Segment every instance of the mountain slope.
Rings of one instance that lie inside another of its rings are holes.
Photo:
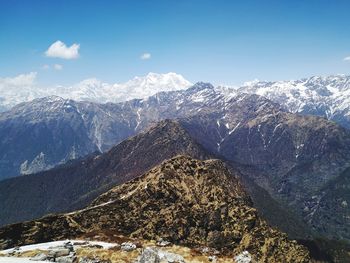
[[[15,107],[10,111],[0,114],[0,180],[9,177],[36,172],[49,169],[68,160],[78,158],[98,150],[102,152],[108,150],[116,144],[131,136],[147,128],[151,125],[163,119],[194,115],[201,111],[208,111],[212,108],[223,108],[233,94],[226,94],[224,89],[217,89],[209,84],[198,83],[188,90],[159,93],[145,100],[133,100],[116,104],[99,104],[88,102],[78,102],[53,96],[35,100],[31,102],[21,104]]]
[[[308,202],[312,197],[316,195],[332,180],[336,180],[350,166],[350,132],[334,123],[318,117],[297,115],[283,111],[279,106],[262,97],[255,95],[240,95],[233,98],[225,109],[202,114],[182,119],[181,122],[191,135],[209,151],[227,160],[240,165],[241,173],[253,180],[256,184],[264,189],[279,202],[298,213],[308,223],[310,218],[326,216],[313,213],[314,202]],[[322,224],[320,219],[318,227],[309,225],[319,233],[319,228],[325,228],[321,233],[334,237],[334,232]],[[350,238],[343,231],[337,238]],[[337,214],[331,215],[336,223]]]
[[[0,229],[0,243],[3,248],[17,245],[33,243],[78,236],[89,233],[90,231],[107,229],[133,237],[139,237],[150,239],[164,238],[174,243],[190,246],[210,246],[229,254],[237,254],[246,250],[257,260],[261,262],[310,262],[307,250],[293,241],[289,241],[284,234],[267,226],[265,222],[259,218],[248,196],[236,178],[232,176],[222,162],[216,160],[200,161],[184,156],[178,156],[152,169],[141,177],[112,189],[98,198],[86,209],[62,215],[52,215],[35,221],[11,225]]]
[[[120,143],[104,154],[97,156],[93,156],[44,172],[0,181],[0,208],[1,212],[0,225],[36,218],[52,212],[61,212],[83,207],[95,197],[113,186],[125,182],[138,176],[164,160],[179,154],[186,154],[201,159],[210,157],[187,133],[178,122],[166,120],[160,123],[147,131]]]

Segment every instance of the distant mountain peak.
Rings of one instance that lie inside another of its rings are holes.
[[[214,87],[211,83],[203,82],[198,82],[193,85],[193,86],[188,89],[195,92],[197,92],[203,90],[208,90],[206,89],[213,90],[214,88]]]
[[[87,101],[99,103],[115,102],[120,102],[135,99],[144,99],[164,90],[164,92],[171,91],[182,90],[190,87],[192,84],[181,75],[173,72],[163,74],[151,72],[144,76],[136,77],[124,83],[107,83],[95,78],[90,78],[83,80],[78,83],[71,86],[58,86],[41,88],[33,84],[33,85],[24,88],[11,85],[8,83],[0,86],[0,111],[3,110],[9,109],[15,105],[23,102],[27,102],[34,99],[51,96],[58,96],[66,99],[70,99],[78,101]]]

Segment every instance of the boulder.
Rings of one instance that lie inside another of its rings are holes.
[[[152,248],[147,247],[142,253],[139,258],[137,262],[138,263],[160,263],[160,258],[158,254],[157,250],[156,250]]]
[[[252,258],[249,252],[248,251],[244,251],[238,255],[234,257],[234,262],[237,263],[248,263],[252,262]]]
[[[73,253],[67,256],[64,256],[56,258],[55,261],[55,262],[62,263],[73,263],[77,262],[77,258],[75,254],[76,253]]]
[[[74,247],[72,243],[69,241],[64,243],[64,248],[68,249],[71,253],[72,252],[74,251]]]
[[[121,250],[126,251],[132,251],[136,249],[136,245],[134,243],[130,242],[125,242],[121,244]]]
[[[161,238],[157,241],[157,246],[164,247],[172,245],[171,244],[171,242],[164,240]]]
[[[161,262],[174,263],[185,263],[185,262],[184,258],[180,255],[173,253],[161,250],[158,250],[158,254],[160,258]]]
[[[79,263],[111,263],[111,261],[109,260],[103,260],[96,258],[92,258],[82,257],[79,259]]]
[[[216,263],[217,261],[217,257],[215,256],[209,256],[208,259],[210,262]]]
[[[44,261],[48,259],[48,256],[46,254],[42,253],[38,253],[38,254],[31,258],[30,260],[33,261]]]
[[[70,254],[70,250],[66,248],[62,248],[64,249],[53,249],[49,251],[48,256],[48,257],[53,258],[61,257],[66,256],[68,256]]]

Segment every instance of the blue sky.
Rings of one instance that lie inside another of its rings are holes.
[[[265,1],[177,0],[166,0],[62,1],[32,1],[0,0],[0,77],[8,77],[30,72],[38,72],[37,77],[41,85],[62,84],[72,84],[87,78],[95,77],[107,82],[123,82],[137,75],[144,75],[150,72],[164,73],[169,72],[176,72],[193,82],[201,80],[221,84],[239,84],[247,80],[257,79],[266,80],[294,79],[313,75],[350,74],[350,61],[343,60],[350,55],[350,1],[316,0]],[[45,51],[57,40],[64,42],[68,47],[75,43],[80,45],[78,59],[65,59],[45,56]],[[144,52],[152,56],[148,59],[139,59]],[[61,66],[61,70],[54,70],[54,64]],[[45,64],[51,69],[43,69]]]

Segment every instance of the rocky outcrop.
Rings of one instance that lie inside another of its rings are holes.
[[[218,160],[199,161],[185,156],[177,156],[152,169],[142,176],[112,189],[99,197],[94,201],[87,208],[67,214],[53,215],[34,221],[11,225],[0,229],[0,245],[5,247],[65,238],[78,237],[91,231],[102,230],[114,231],[130,237],[156,240],[162,238],[176,244],[180,244],[192,247],[206,246],[214,248],[228,255],[235,255],[248,250],[254,259],[263,262],[309,262],[308,252],[305,248],[294,241],[290,241],[285,234],[268,226],[264,220],[260,218],[249,197],[236,177],[232,175],[223,163]]]

